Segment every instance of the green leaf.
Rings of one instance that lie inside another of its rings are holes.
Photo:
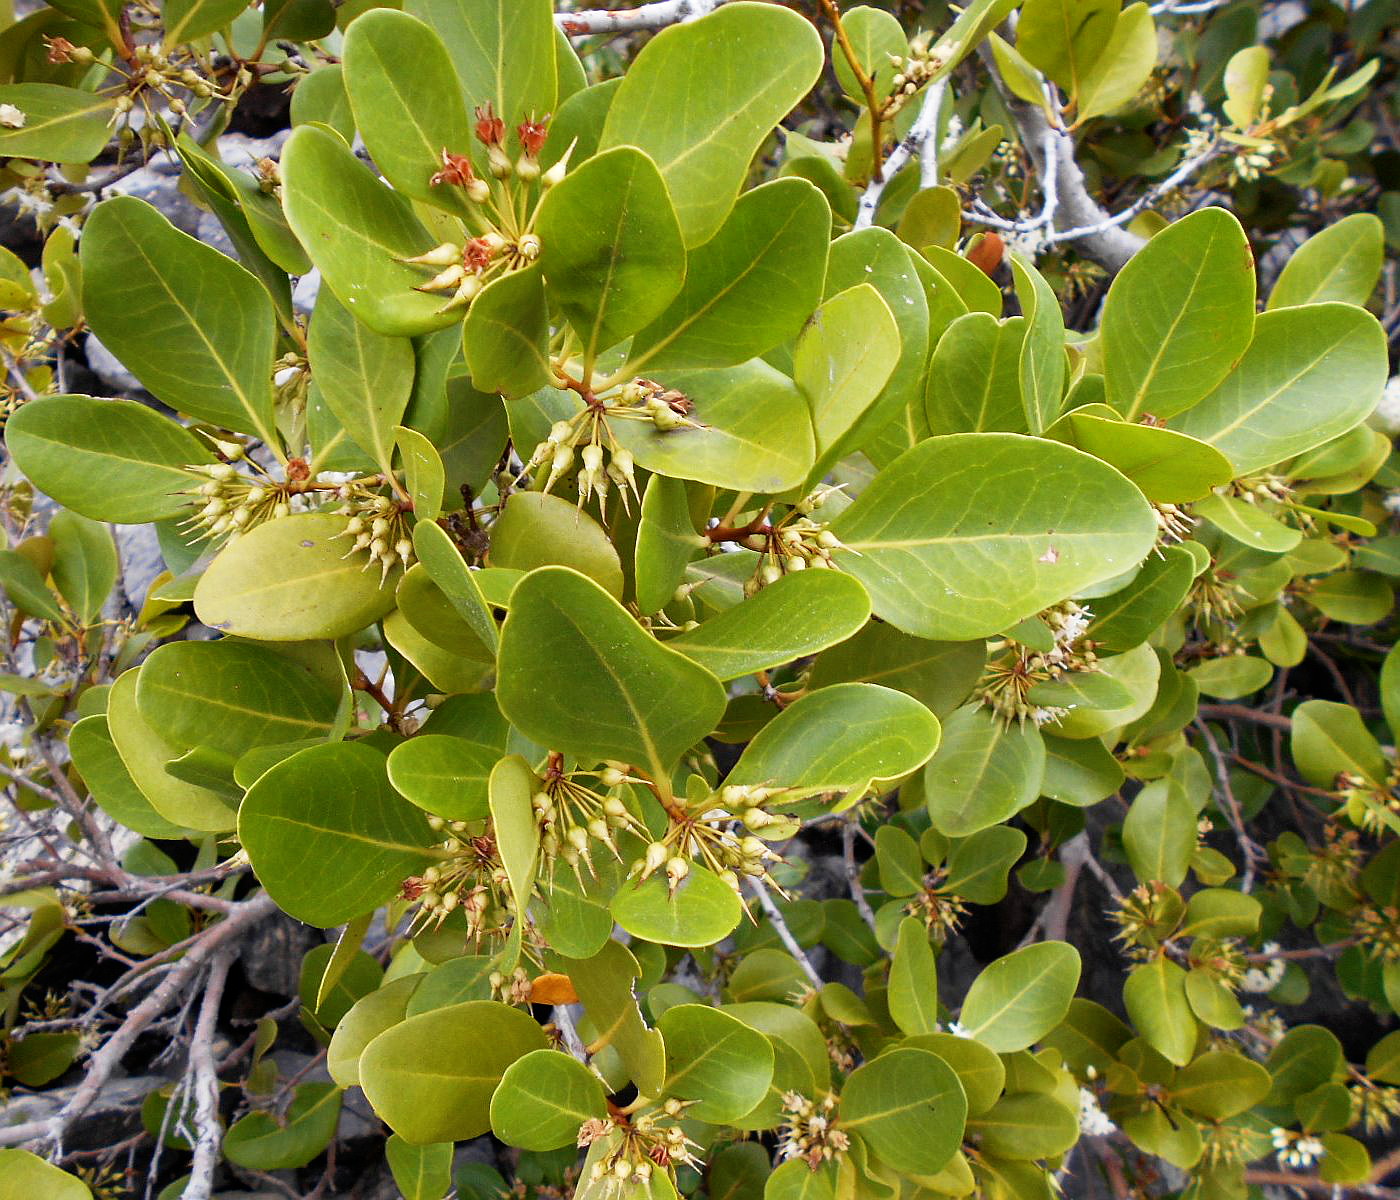
[[[347,143],[353,140],[355,131],[353,115],[345,88],[342,65],[337,63],[314,68],[311,73],[300,77],[293,91],[290,111],[292,127],[313,123],[324,124],[342,137]]]
[[[1186,674],[1197,686],[1203,695],[1225,700],[1236,700],[1255,693],[1268,684],[1273,675],[1273,665],[1263,659],[1246,655],[1230,655],[1225,657],[1207,660],[1190,669]]]
[[[547,567],[529,573],[515,588],[501,637],[497,691],[502,713],[522,732],[545,745],[591,760],[613,759],[642,766],[656,779],[665,779],[683,752],[716,726],[725,706],[724,690],[712,674],[656,641],[599,585],[567,568]]]
[[[923,780],[925,799],[934,828],[949,837],[963,837],[1001,823],[1033,802],[1040,792],[1045,763],[1044,740],[1034,724],[1005,723],[978,703],[960,708],[945,720],[942,745],[924,770]]]
[[[876,95],[883,100],[891,93],[895,69],[889,60],[891,56],[905,56],[908,52],[908,40],[898,20],[890,13],[868,6],[858,6],[846,10],[841,17],[842,29],[864,71],[874,80]],[[838,81],[846,95],[858,103],[864,103],[864,92],[843,52],[833,53],[833,65]]]
[[[987,657],[984,641],[936,642],[913,638],[882,622],[872,621],[852,638],[819,654],[812,667],[807,684],[813,690],[846,681],[878,683],[910,694],[943,719],[962,704],[981,675]]]
[[[105,526],[73,512],[59,511],[51,518],[48,533],[54,544],[54,558],[50,574],[56,589],[84,625],[91,625],[99,616],[118,579],[119,565],[116,547],[110,533]]]
[[[821,300],[831,223],[831,210],[822,193],[805,180],[790,178],[768,182],[742,195],[717,235],[688,256],[684,286],[664,312],[634,338],[629,354],[629,370],[735,366],[794,337]]]
[[[107,721],[112,740],[130,777],[162,819],[177,827],[222,833],[235,827],[237,815],[222,795],[177,779],[166,768],[172,753],[163,739],[144,719],[137,705],[138,671],[127,671],[117,678],[108,694]]]
[[[188,511],[188,499],[174,493],[195,483],[181,467],[211,462],[214,456],[181,426],[134,401],[65,395],[40,398],[22,406],[5,422],[5,443],[19,469],[41,490],[66,507],[93,519],[128,525],[164,520]]]
[[[1110,40],[1104,50],[1080,75],[1079,96],[1079,120],[1086,120],[1111,113],[1132,101],[1144,87],[1157,63],[1158,49],[1156,30],[1150,7],[1144,3],[1135,3],[1122,11],[1117,17]]]
[[[1328,301],[1336,301],[1361,306],[1369,300],[1376,287],[1382,269],[1384,254],[1384,226],[1375,214],[1358,212],[1345,217],[1312,236],[1296,250],[1285,265],[1270,295],[1267,306],[1269,310]]]
[[[110,816],[129,829],[145,837],[167,839],[183,837],[185,829],[161,816],[132,778],[116,748],[105,714],[95,714],[76,722],[69,734],[68,745],[74,764],[97,804]]]
[[[1335,787],[1337,774],[1344,772],[1357,774],[1376,788],[1384,787],[1389,774],[1387,762],[1381,748],[1356,709],[1344,704],[1320,700],[1307,700],[1294,710],[1290,749],[1294,763],[1305,780],[1315,786],[1331,789]]]
[[[925,1175],[941,1171],[959,1148],[966,1120],[967,1099],[955,1072],[941,1057],[927,1050],[899,1046],[860,1066],[848,1077],[841,1091],[841,1128],[858,1135],[881,1161],[898,1172]]]
[[[389,778],[398,792],[418,807],[449,820],[478,820],[488,815],[487,780],[504,747],[475,744],[460,737],[423,733],[400,744],[390,753],[388,761]]]
[[[1041,1039],[1064,1019],[1080,978],[1080,953],[1065,942],[1049,941],[1026,946],[993,962],[975,978],[964,1000],[959,1019],[963,1032],[995,1051],[1003,1054],[1025,1049]]]
[[[600,143],[602,152],[618,146],[636,146],[655,161],[668,185],[688,248],[705,244],[718,232],[730,212],[756,150],[815,83],[826,60],[821,39],[811,22],[793,12],[760,3],[730,4],[698,20],[661,30],[633,60],[609,110]],[[670,102],[672,97],[686,97],[683,105]]]
[[[542,248],[539,261],[552,299],[559,305],[581,340],[585,365],[590,368],[599,354],[647,326],[665,310],[680,290],[686,275],[685,249],[676,215],[658,167],[646,154],[631,146],[620,146],[592,158],[569,173],[541,202],[537,219]]]
[[[191,41],[230,25],[243,9],[237,0],[164,0],[162,7],[163,36],[166,44],[172,46]]]
[[[1198,1027],[1186,994],[1185,985],[1186,971],[1163,955],[1130,970],[1123,992],[1124,1004],[1130,1020],[1149,1044],[1172,1063],[1182,1067],[1191,1061],[1197,1039]]]
[[[1108,46],[1118,17],[1119,0],[1025,0],[1017,27],[1017,50],[1031,63],[1072,96],[1077,96],[1085,78]]]
[[[408,338],[379,334],[355,318],[327,287],[319,293],[308,335],[308,353],[313,374],[328,407],[353,441],[385,472],[391,470],[395,428],[402,421],[410,396],[415,368],[413,345]]]
[[[1261,508],[1239,497],[1221,491],[1203,498],[1194,505],[1195,514],[1204,518],[1229,537],[1250,549],[1271,553],[1285,553],[1295,548],[1303,540],[1301,531],[1278,520],[1264,512]]]
[[[216,556],[195,587],[194,607],[201,620],[212,628],[258,640],[285,641],[339,638],[358,631],[389,611],[394,605],[394,587],[382,584],[378,565],[366,570],[367,559],[361,554],[344,557],[351,544],[342,536],[346,519],[329,513],[303,513],[272,520],[239,537]]]
[[[1178,547],[1167,547],[1157,556],[1150,556],[1130,583],[1123,588],[1093,602],[1094,620],[1090,628],[1093,640],[1113,652],[1123,652],[1143,643],[1182,603],[1194,577],[1195,563],[1190,553]]]
[[[1320,445],[1349,430],[1368,415],[1379,398],[1387,375],[1385,338],[1378,322],[1367,312],[1350,304],[1324,303],[1277,309],[1259,317],[1253,340],[1236,365],[1198,405],[1174,423],[1176,428],[1216,447],[1230,459],[1237,475],[1249,474]]]
[[[815,444],[807,405],[793,381],[757,358],[733,368],[658,373],[660,383],[680,391],[695,405],[690,419],[698,425],[663,431],[646,421],[612,421],[611,430],[619,445],[633,453],[636,463],[648,471],[725,488],[772,495],[803,486],[815,462]]]
[[[331,737],[335,731],[341,700],[340,692],[304,666],[263,644],[226,640],[215,642],[176,642],[159,647],[140,668],[136,698],[143,717],[177,753],[203,747],[224,752],[234,759],[251,747]]]
[[[235,1122],[223,1137],[223,1155],[237,1166],[263,1171],[304,1167],[323,1151],[334,1136],[340,1115],[341,1091],[334,1083],[303,1083],[295,1089],[294,1097],[282,1121],[265,1112],[252,1112]]]
[[[28,615],[61,624],[65,623],[65,617],[54,595],[47,586],[44,576],[28,557],[15,550],[0,550],[0,585],[16,609]]]
[[[645,613],[657,612],[671,602],[684,577],[686,565],[708,542],[696,535],[686,483],[663,475],[653,475],[647,483],[643,494],[635,553],[635,589],[639,608]]]
[[[413,539],[415,551],[423,566],[448,601],[482,643],[494,653],[498,643],[497,626],[480,588],[476,573],[469,569],[451,538],[440,526],[430,522],[421,522],[414,527]]]
[[[929,427],[935,435],[955,433],[997,431],[1024,432],[1027,418],[1021,402],[1020,361],[1026,323],[1016,317],[1003,322],[984,312],[972,312],[956,318],[940,338],[930,364],[924,405]]]
[[[557,1050],[535,1050],[508,1066],[490,1102],[491,1130],[508,1145],[527,1151],[552,1150],[576,1144],[580,1126],[587,1120],[605,1117],[607,1110],[603,1087],[596,1076],[579,1061]]]
[[[1237,219],[1222,208],[1205,208],[1175,222],[1152,238],[1115,278],[1104,305],[1101,328],[1108,402],[1131,421],[1146,413],[1165,420],[1192,407],[1220,383],[1249,345],[1253,333],[1255,289],[1253,261],[1246,236]]]
[[[814,1172],[806,1162],[799,1158],[782,1162],[768,1174],[762,1192],[763,1200],[837,1200],[839,1169],[835,1163],[827,1163]]]
[[[1268,1096],[1272,1083],[1270,1075],[1262,1066],[1240,1054],[1226,1051],[1212,1051],[1200,1056],[1178,1073],[1170,1088],[1171,1102],[1213,1121],[1223,1121],[1245,1112]]]
[[[901,347],[900,333],[887,303],[873,285],[861,284],[830,297],[819,308],[797,342],[793,357],[793,378],[810,408],[818,458],[810,476],[819,479],[850,445],[849,436],[883,391],[897,363]]]
[[[491,565],[524,571],[550,565],[568,567],[588,577],[615,599],[622,600],[625,584],[618,553],[602,526],[574,504],[557,496],[540,492],[517,491],[510,496],[491,530]]]
[[[323,927],[337,926],[390,900],[406,877],[417,874],[432,861],[427,847],[435,838],[423,814],[398,796],[389,783],[384,755],[360,743],[334,743],[305,749],[271,767],[250,788],[239,811],[239,835],[261,883],[283,910],[300,920]]]
[[[84,1182],[27,1151],[16,1149],[0,1149],[0,1200],[30,1200],[42,1196],[46,1200],[92,1200],[92,1193]]]
[[[852,802],[871,785],[897,780],[922,766],[939,746],[939,721],[922,704],[902,692],[867,683],[844,683],[809,692],[761,729],[751,741],[725,782],[738,785],[770,785],[826,791],[848,791]]]
[[[907,1035],[933,1034],[938,1031],[937,978],[936,962],[929,942],[928,931],[920,919],[906,916],[899,924],[897,942],[891,962],[887,1000],[894,1023]]]
[[[613,898],[610,909],[617,924],[635,937],[662,945],[688,947],[710,946],[732,933],[743,916],[743,904],[734,890],[706,867],[693,865],[674,893],[669,893],[667,880],[659,873],[638,884],[623,885]]]
[[[661,1034],[647,1027],[640,1014],[634,992],[634,981],[642,972],[629,948],[609,939],[598,953],[586,959],[570,959],[565,969],[579,996],[589,1020],[596,1029],[612,1031],[610,1045],[616,1049],[628,1074],[641,1095],[657,1096],[661,1093],[665,1070],[664,1044]]]
[[[1256,45],[1243,48],[1234,54],[1225,66],[1223,82],[1227,98],[1222,107],[1231,124],[1242,129],[1252,126],[1261,114],[1266,89],[1269,83],[1270,53],[1265,45]]]
[[[749,599],[701,623],[698,627],[665,643],[725,681],[788,663],[846,640],[863,627],[869,618],[869,600],[860,584],[846,575],[826,569],[787,574]]]
[[[1011,260],[1017,296],[1027,321],[1019,361],[1019,377],[1028,430],[1037,436],[1059,416],[1066,367],[1064,349],[1065,335],[1063,317],[1058,298],[1034,265],[1013,253]],[[1087,0],[1092,8],[1116,10],[1117,0]],[[1087,36],[1093,17],[1085,17],[1075,37]],[[1071,0],[1044,0],[1058,8]]]
[[[507,1067],[534,1050],[547,1049],[547,1038],[530,1013],[492,1001],[471,1001],[414,1016],[390,1028],[370,1042],[360,1059],[360,1083],[376,1114],[407,1142],[421,1144],[466,1140],[490,1132],[490,1100]]]
[[[434,1143],[416,1146],[392,1134],[385,1143],[385,1155],[395,1183],[405,1200],[442,1200],[452,1188],[452,1166],[455,1147],[452,1143]]]
[[[399,261],[432,250],[436,241],[414,214],[409,200],[380,182],[337,135],[322,127],[309,125],[296,128],[284,146],[281,161],[284,206],[290,226],[336,296],[360,321],[384,335],[416,335],[454,324],[459,314],[443,310],[444,296],[414,290],[431,278],[425,269]]]
[[[419,974],[395,979],[358,1000],[336,1026],[327,1054],[327,1069],[331,1076],[342,1088],[359,1085],[359,1061],[364,1048],[381,1032],[404,1019],[407,1003],[425,977]]]
[[[29,82],[0,86],[0,104],[14,106],[23,116],[22,124],[0,127],[0,156],[36,159],[64,163],[86,163],[96,157],[108,144],[114,108],[111,97],[49,83]]]
[[[1168,429],[1109,419],[1089,413],[1073,412],[1057,422],[1045,435],[1082,450],[1116,467],[1153,502],[1178,504],[1202,499],[1215,487],[1225,486],[1236,474],[1229,459],[1219,450],[1203,441]]]
[[[914,895],[923,889],[925,869],[918,842],[900,827],[892,825],[882,825],[876,830],[875,839],[876,858],[880,887],[891,896],[900,898]]]
[[[539,859],[540,831],[531,801],[540,783],[527,762],[518,755],[509,755],[496,764],[488,780],[488,798],[493,830],[513,896],[517,913],[523,914],[533,891]]]
[[[866,585],[875,613],[909,634],[956,640],[992,635],[1091,584],[1120,574],[1146,556],[1155,540],[1156,520],[1140,492],[1114,469],[1078,451],[1014,434],[989,433],[942,436],[922,441],[883,470],[831,527],[846,548],[836,552],[839,565]]]
[[[416,521],[421,522],[435,521],[440,514],[446,483],[444,464],[432,442],[417,431],[403,426],[395,426],[395,443],[402,461],[406,488],[412,502]]]
[[[552,5],[546,0],[408,0],[404,8],[433,27],[446,45],[467,102],[473,106],[490,104],[511,131],[526,118],[542,119],[556,110],[560,97]]]
[[[693,1102],[686,1114],[697,1120],[718,1124],[736,1121],[750,1111],[766,1096],[774,1069],[774,1049],[766,1036],[731,1015],[703,1004],[684,1004],[668,1009],[656,1022],[666,1046],[666,1076],[662,1095]]]
[[[1123,824],[1122,839],[1133,873],[1143,882],[1159,881],[1171,887],[1177,887],[1184,881],[1196,848],[1196,808],[1179,789],[1171,787],[1166,780],[1158,780],[1144,787],[1133,800]]]
[[[552,375],[549,359],[549,322],[540,268],[533,266],[501,276],[488,285],[471,303],[464,326],[465,356],[474,387],[481,391],[521,397],[550,383]]]
[[[175,409],[239,432],[253,433],[277,447],[271,383],[276,327],[271,299],[260,283],[233,260],[179,231],[149,204],[131,197],[116,197],[101,203],[86,222],[81,251],[85,314],[98,336],[156,397]]]
[[[1014,1160],[1050,1158],[1065,1152],[1080,1139],[1078,1115],[1055,1097],[1038,1092],[1019,1092],[1005,1095],[986,1113],[969,1123],[970,1131],[980,1136],[980,1145],[985,1153]]]
[[[851,447],[859,449],[875,435],[890,430],[898,434],[898,445],[912,445],[926,434],[917,418],[929,346],[929,302],[920,271],[928,265],[887,228],[873,227],[843,235],[832,244],[825,291],[828,297],[864,283],[874,287],[886,302],[900,332],[900,352],[894,371],[877,400],[866,412],[852,435]]]
[[[1007,892],[1009,871],[1026,851],[1027,839],[1023,831],[999,824],[955,842],[947,860],[947,875],[942,886],[959,897],[977,904],[993,904],[1002,900]]]
[[[358,128],[375,165],[398,192],[463,216],[471,211],[462,189],[449,185],[432,186],[431,179],[442,167],[443,151],[466,155],[473,146],[471,127],[447,47],[431,27],[415,17],[391,8],[376,8],[353,20],[345,36],[343,56],[344,82]]]

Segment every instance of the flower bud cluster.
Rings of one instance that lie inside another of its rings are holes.
[[[1353,933],[1364,951],[1372,958],[1386,964],[1400,963],[1400,909],[1393,906],[1367,905],[1352,916]]]
[[[508,879],[493,836],[472,833],[469,823],[430,816],[427,823],[444,838],[439,844],[440,860],[417,876],[406,878],[400,890],[403,899],[417,902],[418,908],[410,927],[412,935],[439,926],[460,909],[465,919],[468,938],[474,941],[505,937],[512,913]]]
[[[221,441],[215,445],[228,461],[187,466],[185,471],[200,481],[184,491],[197,507],[181,526],[187,532],[199,530],[202,535],[230,540],[264,522],[291,514],[292,494],[286,484],[273,481],[261,467],[249,460],[253,475],[242,472],[233,464],[244,458],[244,447],[236,443]]]
[[[531,1001],[532,981],[524,968],[517,966],[512,973],[508,976],[499,971],[492,971],[488,978],[492,998],[501,1002],[515,1006],[528,1005]]]
[[[1400,797],[1396,794],[1400,781],[1393,771],[1384,788],[1378,787],[1356,772],[1340,772],[1336,779],[1335,793],[1342,806],[1342,811],[1350,822],[1360,829],[1378,834],[1388,828],[1400,812]]]
[[[578,502],[580,506],[593,496],[604,510],[610,487],[615,484],[624,507],[630,512],[629,490],[632,497],[640,501],[633,456],[629,451],[617,444],[608,427],[608,417],[626,415],[603,402],[596,406],[587,406],[571,418],[555,421],[546,439],[536,446],[521,474],[541,469],[548,463],[549,472],[542,490],[549,493],[559,480],[577,467]]]
[[[1073,672],[1090,672],[1098,669],[1097,657],[1090,643],[1083,640],[1093,616],[1091,611],[1072,601],[1066,601],[1038,614],[1050,630],[1054,645],[1048,650],[1039,650],[1008,639],[988,663],[976,692],[983,703],[1006,722],[1024,723],[1028,719],[1039,725],[1056,722],[1069,711],[1065,708],[1034,704],[1028,695],[1037,684],[1054,680]]]
[[[513,161],[506,148],[506,125],[489,104],[476,109],[475,134],[485,153],[489,178],[480,177],[469,156],[441,148],[439,170],[429,179],[430,187],[459,188],[472,215],[471,227],[482,231],[462,243],[446,242],[427,252],[399,260],[434,271],[432,277],[415,289],[427,293],[452,293],[439,312],[465,310],[490,282],[511,272],[523,270],[538,259],[543,246],[534,229],[539,194],[561,181],[567,169],[568,154],[546,172],[541,170],[539,156],[547,136],[548,120],[529,119],[518,126],[516,133],[522,151]]]
[[[837,1099],[829,1093],[819,1101],[810,1099],[794,1091],[788,1091],[781,1098],[785,1122],[779,1132],[778,1155],[781,1160],[802,1159],[814,1171],[829,1162],[839,1161],[850,1147],[849,1136],[837,1126]]]
[[[562,771],[560,758],[553,756],[540,789],[533,797],[532,804],[541,833],[541,858],[550,879],[559,861],[571,867],[581,882],[583,866],[596,877],[591,851],[597,846],[603,847],[620,862],[621,858],[615,838],[623,832],[646,838],[647,829],[628,808],[621,794],[629,778],[621,769],[611,766],[602,769],[595,778],[604,791],[600,792]]]
[[[927,31],[911,40],[908,55],[889,55],[889,62],[896,72],[891,81],[892,91],[882,110],[883,118],[894,115],[937,74],[957,48],[957,43],[942,43],[931,45],[932,35]]]
[[[393,567],[400,565],[406,570],[414,560],[414,549],[404,510],[397,501],[356,482],[340,486],[339,494],[344,503],[336,512],[347,518],[344,530],[335,536],[355,539],[345,557],[365,550],[369,554],[364,570],[378,563],[381,567],[381,583]]]
[[[753,575],[744,584],[744,595],[750,597],[787,574],[808,569],[831,569],[835,567],[834,551],[846,548],[824,523],[815,521],[797,509],[777,526],[766,525],[737,539],[739,545],[759,553],[761,557]]]
[[[700,1147],[687,1136],[678,1121],[691,1103],[670,1097],[657,1109],[642,1113],[626,1123],[594,1118],[581,1125],[577,1144],[583,1148],[608,1138],[614,1143],[594,1161],[589,1169],[589,1182],[598,1183],[610,1178],[619,1182],[647,1183],[658,1169],[669,1172],[681,1165],[697,1168],[703,1165],[695,1153]]]
[[[1248,967],[1239,980],[1238,989],[1245,992],[1259,994],[1271,992],[1282,980],[1287,970],[1286,960],[1278,956],[1280,949],[1278,943],[1268,942],[1262,948],[1261,954],[1274,956],[1265,963]]]
[[[937,944],[942,945],[957,931],[967,911],[967,906],[960,897],[941,888],[942,873],[938,872],[926,880],[923,888],[907,901],[904,910],[908,915],[922,920]]]
[[[1376,1084],[1367,1078],[1351,1086],[1351,1124],[1361,1124],[1366,1134],[1389,1133],[1396,1119],[1400,1117],[1400,1088]]]
[[[777,888],[768,872],[768,864],[782,861],[764,839],[784,841],[795,835],[800,824],[793,818],[770,812],[766,806],[786,790],[759,786],[727,785],[679,813],[673,813],[671,825],[664,837],[649,844],[642,857],[633,862],[629,874],[640,882],[663,870],[671,895],[682,885],[694,863],[704,864],[738,893],[741,875],[758,878]]]
[[[1269,1133],[1280,1167],[1305,1171],[1325,1156],[1326,1151],[1322,1142],[1313,1135],[1296,1133],[1281,1127],[1273,1127]]]

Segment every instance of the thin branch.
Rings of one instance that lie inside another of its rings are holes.
[[[860,868],[855,859],[854,849],[856,833],[856,821],[852,816],[843,821],[842,836],[844,870],[852,897],[862,918],[873,933],[876,928],[876,918],[866,896],[864,887],[860,878]]]
[[[885,162],[883,172],[877,172],[860,197],[854,229],[869,228],[873,223],[877,208],[887,185],[927,142],[935,139],[937,119],[942,100],[942,88],[938,85],[931,85],[926,91],[918,117],[908,133]]]
[[[947,87],[946,76],[930,86],[930,95],[926,97],[925,104],[932,106],[934,117],[934,127],[924,140],[920,150],[920,188],[923,190],[937,186],[940,180],[941,169],[939,159],[940,148],[936,125],[938,116]]]
[[[210,1200],[215,1172],[219,1163],[223,1132],[219,1116],[219,1082],[213,1048],[218,1014],[226,980],[236,954],[235,947],[224,945],[214,954],[189,1050],[189,1068],[193,1078],[197,1135],[189,1179],[182,1194],[182,1200]]]
[[[756,878],[750,878],[749,883],[752,890],[784,945],[797,961],[814,987],[818,989],[824,987],[824,982],[791,932],[776,904],[762,882]]]
[[[1267,855],[1246,830],[1243,814],[1230,782],[1228,762],[1217,741],[1206,722],[1198,717],[1193,723],[1205,741],[1214,764],[1222,802],[1219,806],[1229,821],[1245,861],[1245,867],[1241,882],[1241,890],[1246,894],[1252,891],[1258,866],[1267,862]]]
[[[1262,725],[1287,733],[1292,731],[1292,723],[1290,718],[1241,705],[1229,703],[1201,704],[1197,712],[1202,719],[1235,720]]]
[[[628,10],[590,10],[573,13],[556,14],[556,24],[567,36],[654,31],[672,25],[691,21],[708,14],[723,4],[726,0],[659,0]]]
[[[84,1079],[64,1108],[50,1118],[0,1128],[0,1146],[13,1146],[31,1142],[60,1143],[69,1126],[89,1108],[141,1032],[181,997],[182,992],[223,944],[277,911],[276,906],[267,894],[261,894],[243,903],[239,910],[208,929],[189,949],[185,956],[141,1003],[131,1010],[115,1033],[90,1059]]]

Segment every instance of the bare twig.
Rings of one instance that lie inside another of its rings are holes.
[[[845,873],[853,900],[863,920],[873,932],[876,927],[875,915],[866,897],[865,890],[860,878],[860,868],[856,861],[854,851],[856,832],[856,821],[854,817],[847,817],[843,824],[842,831],[843,859]]]
[[[824,982],[791,932],[775,902],[762,882],[755,878],[750,878],[749,883],[752,890],[788,951],[793,955],[814,987],[818,989],[824,987]]]
[[[84,1079],[64,1108],[50,1118],[0,1128],[0,1146],[13,1146],[33,1142],[60,1143],[68,1127],[89,1108],[141,1032],[181,997],[182,992],[221,946],[278,910],[269,896],[260,894],[241,905],[238,910],[204,932],[190,947],[185,956],[144,1000],[129,1012],[118,1029],[90,1059]]]
[[[726,0],[659,0],[628,10],[592,10],[556,14],[556,22],[561,30],[569,36],[650,31],[697,19],[717,9]]]
[[[1291,732],[1292,726],[1291,719],[1281,715],[1230,703],[1201,704],[1197,712],[1202,719],[1235,720],[1267,726],[1285,733]]]
[[[936,126],[943,95],[941,85],[932,85],[927,90],[919,114],[909,132],[892,152],[886,161],[882,172],[878,172],[865,189],[859,201],[854,229],[862,229],[872,225],[879,204],[888,183],[920,150],[927,142],[935,140]]]
[[[219,1116],[219,1082],[213,1048],[219,1009],[227,976],[236,955],[235,947],[224,945],[213,955],[189,1052],[189,1067],[193,1080],[197,1134],[189,1179],[182,1194],[183,1200],[209,1200],[212,1194],[214,1174],[219,1162],[223,1131]]]
[[[1220,807],[1230,824],[1245,861],[1245,867],[1241,881],[1241,891],[1251,893],[1258,867],[1267,862],[1267,855],[1247,831],[1241,809],[1230,782],[1228,762],[1208,724],[1199,717],[1193,723],[1205,741],[1214,764],[1221,800]]]

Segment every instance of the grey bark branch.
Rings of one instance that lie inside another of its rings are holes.
[[[140,1033],[180,999],[182,991],[224,944],[277,911],[270,897],[261,893],[209,930],[149,995],[130,1011],[118,1029],[90,1059],[83,1081],[68,1104],[51,1118],[0,1128],[0,1146],[13,1146],[33,1142],[60,1143],[68,1127],[90,1107]]]
[[[562,31],[571,36],[580,36],[605,33],[624,33],[650,31],[696,19],[718,8],[726,0],[657,0],[631,9],[600,9],[556,14],[556,21]]]
[[[780,910],[762,882],[755,878],[751,878],[748,883],[764,910],[783,944],[794,957],[813,986],[819,990],[825,983],[810,961],[787,925]]]
[[[215,1172],[218,1166],[223,1133],[219,1117],[219,1083],[213,1045],[217,1027],[217,1018],[228,973],[236,956],[236,948],[223,944],[213,957],[189,1051],[189,1071],[193,1078],[197,1135],[189,1180],[182,1194],[182,1200],[210,1200]]]

